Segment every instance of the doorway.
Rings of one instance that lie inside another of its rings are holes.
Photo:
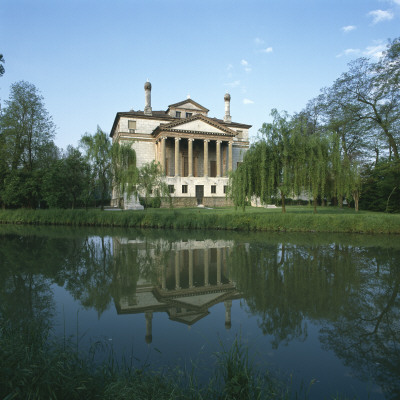
[[[196,185],[195,188],[197,203],[197,205],[199,205],[203,203],[204,191],[204,185]]]

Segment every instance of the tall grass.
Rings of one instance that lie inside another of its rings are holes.
[[[356,213],[352,210],[322,207],[317,214],[313,214],[310,207],[304,206],[302,207],[287,207],[287,213],[283,214],[280,210],[268,209],[249,209],[244,212],[236,211],[232,208],[218,209],[150,209],[143,211],[126,211],[72,210],[0,210],[0,223],[83,226],[178,229],[205,229],[249,231],[314,232],[345,233],[385,233],[400,234],[400,215],[369,212],[362,212]]]

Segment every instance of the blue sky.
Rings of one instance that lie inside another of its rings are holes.
[[[98,124],[106,132],[110,131],[116,112],[144,109],[144,84],[148,78],[152,85],[152,110],[166,110],[168,105],[184,100],[189,93],[191,98],[210,110],[209,116],[222,118],[224,114],[224,93],[230,92],[232,121],[252,124],[251,136],[255,137],[263,122],[270,121],[270,109],[286,110],[290,113],[301,111],[309,100],[318,95],[321,88],[329,85],[345,71],[350,61],[361,56],[378,57],[389,40],[400,36],[400,0],[203,0],[199,1],[163,0],[136,1],[132,0],[95,1],[75,0],[2,0],[0,7],[0,53],[4,55],[6,72],[0,80],[0,99],[2,106],[9,95],[9,85],[22,79],[32,83],[41,91],[47,108],[57,127],[56,144],[64,149],[70,144],[76,146],[84,132],[94,133]]]

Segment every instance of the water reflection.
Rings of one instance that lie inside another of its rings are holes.
[[[144,313],[146,321],[146,343],[152,343],[152,320],[154,312],[166,312],[171,320],[191,326],[209,314],[209,308],[216,304],[223,302],[225,307],[225,327],[230,330],[232,300],[241,297],[230,277],[229,265],[227,261],[231,249],[234,245],[234,241],[214,240],[191,240],[170,242],[162,239],[149,242],[145,240],[113,237],[113,248],[115,256],[115,282],[114,301],[118,314],[135,313]],[[132,264],[139,268],[131,268]]]
[[[218,316],[227,329],[240,329],[242,334],[254,337],[262,333],[260,351],[262,355],[304,342],[318,355],[319,346],[333,353],[343,366],[350,366],[355,380],[350,384],[358,388],[356,378],[365,382],[372,380],[379,385],[387,398],[398,398],[400,393],[400,243],[396,237],[247,234],[215,233],[205,237],[198,233],[114,231],[110,232],[60,229],[0,228],[0,316],[21,328],[34,319],[50,326],[57,300],[53,297],[52,284],[64,288],[78,304],[88,310],[95,309],[99,319],[114,307],[120,319],[122,314],[140,315],[144,334],[140,343],[151,343],[156,316],[167,315],[171,324],[195,327],[208,322],[207,335],[215,335],[215,321],[210,316],[210,310],[217,304],[224,310]],[[318,343],[310,342],[310,324],[318,329]],[[257,321],[258,333],[251,332],[251,320]],[[237,327],[231,322],[243,318],[248,319]],[[233,307],[235,300],[241,298],[243,307]],[[331,387],[341,387],[337,377]],[[293,361],[296,356],[293,346]]]

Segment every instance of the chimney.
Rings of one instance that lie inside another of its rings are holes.
[[[148,81],[147,81],[144,86],[145,92],[145,103],[144,114],[147,115],[152,115],[151,100],[151,83]]]
[[[229,93],[226,93],[224,97],[225,103],[225,111],[224,122],[229,123],[231,123],[230,106],[230,101],[231,97]]]

